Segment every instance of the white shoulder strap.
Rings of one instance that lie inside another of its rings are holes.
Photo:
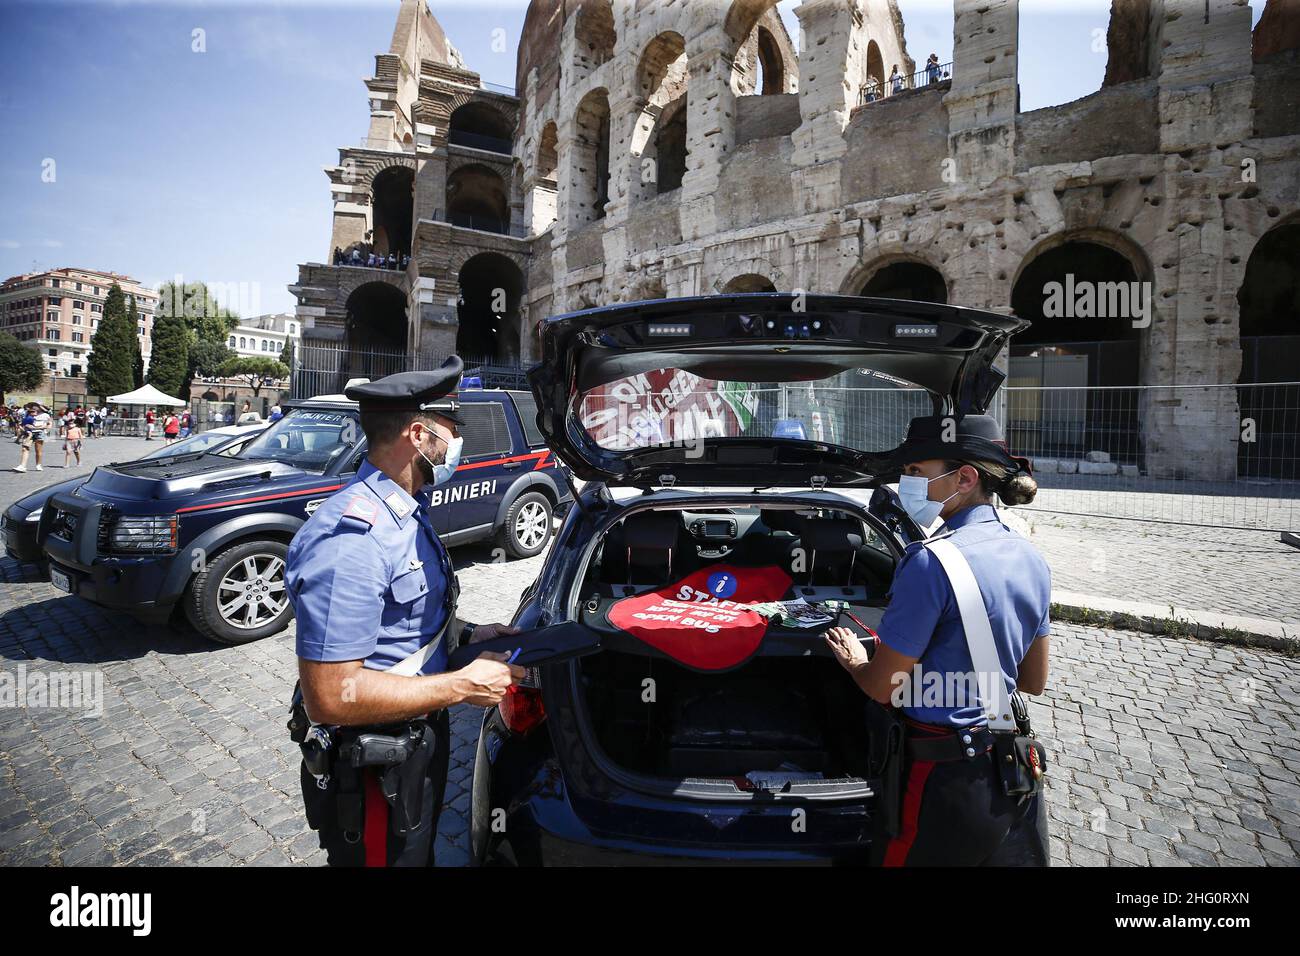
[[[991,684],[992,701],[984,701],[989,727],[993,730],[1016,730],[1016,724],[1013,718],[1000,660],[995,645],[987,612],[978,583],[967,561],[953,542],[945,538],[927,541],[925,545],[939,561],[946,573],[956,598],[973,666],[982,683]]]
[[[438,635],[409,655],[389,668],[385,672],[401,676],[416,676],[440,646],[446,629],[444,628]]]

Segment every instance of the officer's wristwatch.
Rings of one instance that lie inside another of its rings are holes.
[[[471,641],[477,625],[470,623],[465,623],[460,632],[457,644],[458,647],[468,645]]]

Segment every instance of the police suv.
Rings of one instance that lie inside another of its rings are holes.
[[[232,457],[199,451],[100,467],[78,488],[51,496],[40,517],[37,538],[49,561],[51,581],[57,588],[152,623],[171,621],[179,608],[198,631],[221,644],[242,644],[274,634],[286,627],[292,611],[285,592],[284,561],[290,539],[315,509],[352,478],[367,452],[356,403],[338,394],[286,404],[286,415]],[[494,538],[502,550],[517,558],[540,554],[551,537],[553,512],[571,500],[567,475],[547,448],[538,426],[535,402],[528,392],[461,389],[464,448],[454,479],[432,492],[432,524],[447,546]]]

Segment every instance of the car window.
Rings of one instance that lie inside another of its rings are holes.
[[[463,439],[462,459],[467,460],[477,457],[509,454],[512,450],[512,445],[502,403],[498,402],[461,403],[460,413],[465,423],[458,430]]]
[[[537,424],[537,408],[535,399],[531,392],[515,391],[508,392],[516,406],[527,443],[532,448],[537,448],[546,445],[546,441]]]
[[[688,370],[669,368],[621,379],[580,392],[574,399],[581,426],[598,446],[609,450],[624,451],[697,441],[721,443],[733,438],[781,439],[822,442],[874,453],[894,448],[904,439],[911,419],[934,412],[931,394],[910,382],[868,367],[826,372],[814,366],[811,374],[822,376],[795,382],[747,382],[704,378]]]
[[[308,409],[293,409],[284,417],[250,442],[238,457],[244,460],[271,460],[286,463],[309,471],[324,472],[336,458],[349,452],[358,442],[361,432],[354,414],[344,411]]]

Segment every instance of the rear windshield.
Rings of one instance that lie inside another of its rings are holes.
[[[671,368],[630,376],[581,393],[576,400],[582,426],[597,444],[612,451],[631,450],[707,439],[752,438],[818,441],[868,452],[892,450],[904,440],[911,418],[936,412],[931,394],[918,386],[870,368],[849,369],[824,379],[792,383],[764,383],[706,379],[686,370]]]
[[[355,446],[362,433],[354,415],[344,411],[294,409],[247,445],[237,457],[244,460],[267,460],[285,463],[308,471],[323,472],[338,458]]]

